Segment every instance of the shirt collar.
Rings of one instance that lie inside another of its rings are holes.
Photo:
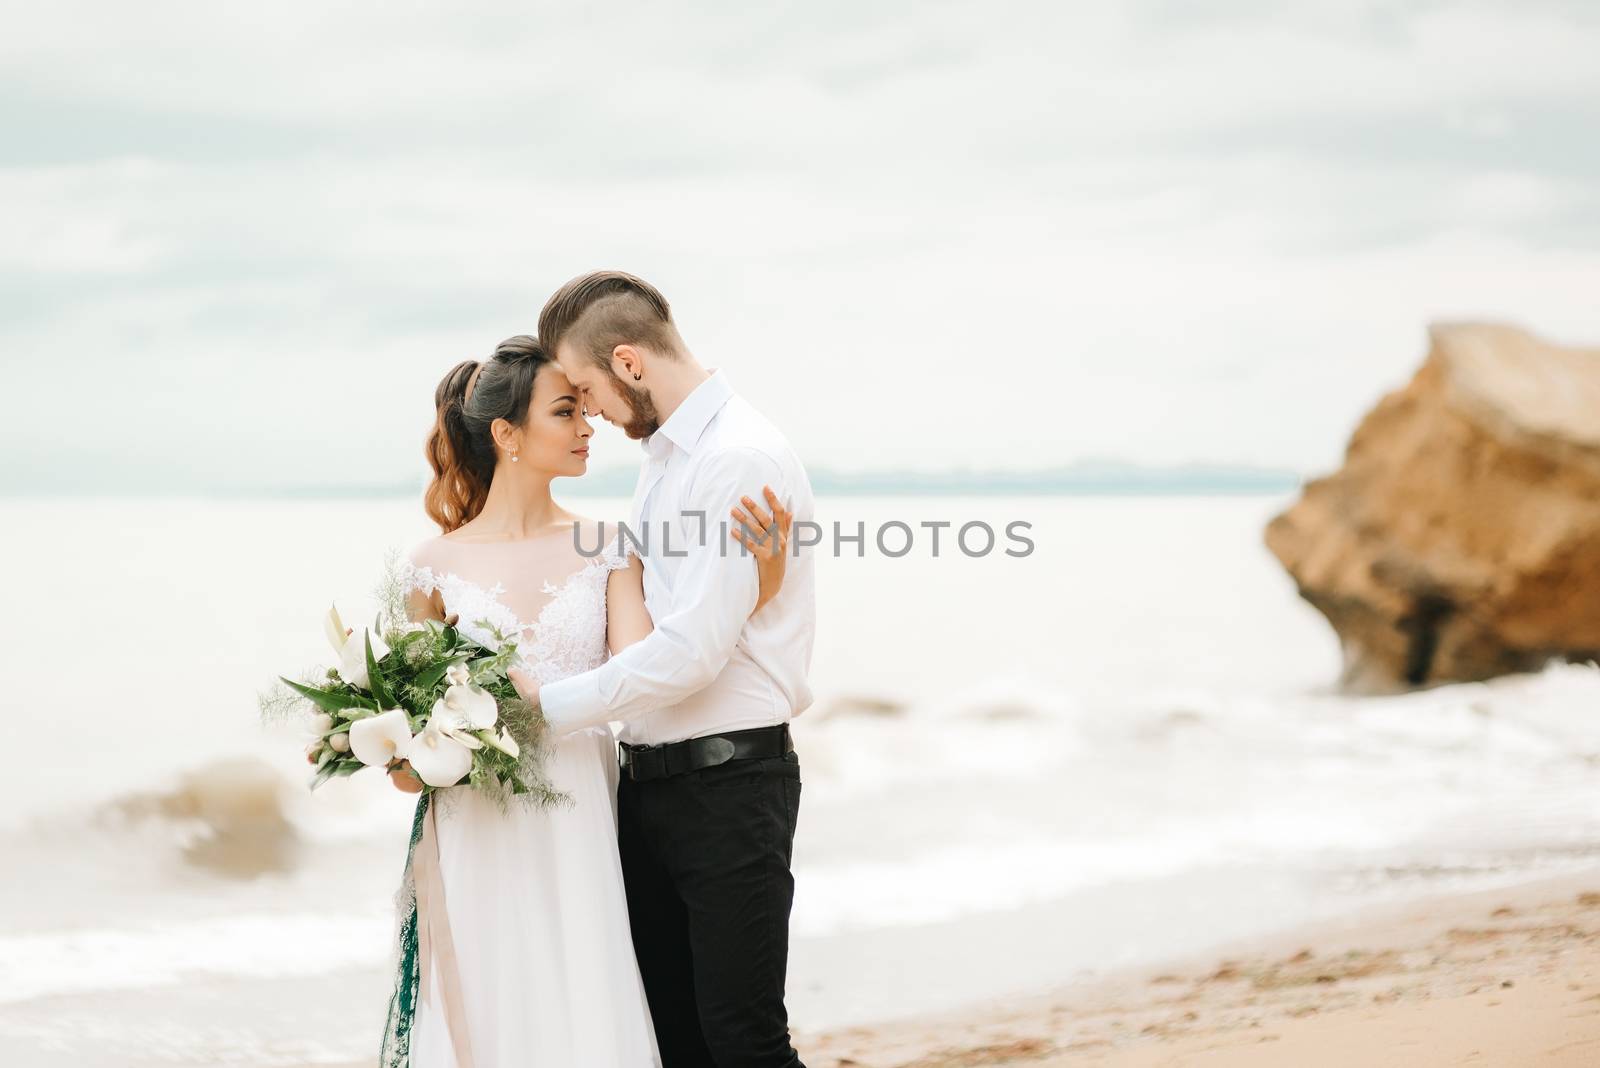
[[[690,393],[667,420],[661,424],[657,431],[644,441],[645,450],[653,456],[663,456],[670,444],[690,454],[711,420],[721,409],[734,393],[725,372],[713,369],[709,376]]]

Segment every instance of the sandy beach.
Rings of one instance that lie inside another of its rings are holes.
[[[1438,897],[1372,910],[1155,969],[932,1018],[797,1037],[809,1068],[962,1068],[980,1065],[1095,1066],[1099,1068],[1351,1068],[1474,1066],[1564,1068],[1600,1064],[1600,876],[1599,872],[1537,881],[1512,888]]]

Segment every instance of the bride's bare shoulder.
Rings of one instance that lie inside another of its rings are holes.
[[[437,535],[417,542],[408,548],[405,553],[405,558],[415,567],[435,567],[442,563],[449,544],[443,535]]]
[[[428,559],[423,561],[446,558],[475,543],[482,543],[484,539],[474,520],[470,520],[451,530],[429,537],[418,542],[410,550],[412,554],[420,554]]]

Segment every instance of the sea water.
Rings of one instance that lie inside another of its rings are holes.
[[[797,847],[791,1006],[797,1026],[812,1028],[930,1007],[1028,985],[1134,964],[1375,901],[1595,864],[1600,852],[1600,673],[1587,665],[1377,699],[1338,695],[1338,641],[1262,545],[1261,529],[1286,498],[836,498],[821,499],[813,705],[794,724],[805,783]],[[434,533],[416,500],[104,498],[0,501],[7,547],[5,806],[0,807],[0,1028],[41,1064],[138,1042],[151,1063],[331,1063],[368,1057],[386,988],[394,903],[413,801],[370,772],[307,793],[301,728],[259,721],[255,696],[275,678],[328,659],[320,616],[336,600],[347,621],[369,618],[384,555]],[[1007,955],[1006,968],[947,967],[939,953],[972,931],[995,931],[967,954]],[[953,536],[965,524],[984,524],[998,535],[991,552],[964,552]],[[300,1022],[292,1035],[276,1032],[244,1007],[261,999]],[[626,501],[572,497],[567,506],[598,519],[625,516]],[[1006,916],[1050,916],[1044,932],[1007,929]],[[327,1010],[328,990],[359,991],[345,1016]],[[235,992],[198,1006],[204,990]]]

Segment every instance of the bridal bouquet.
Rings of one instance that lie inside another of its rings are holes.
[[[407,760],[427,791],[466,784],[502,799],[519,794],[544,804],[562,799],[542,774],[543,718],[518,696],[506,673],[519,665],[515,643],[498,634],[498,650],[481,645],[446,620],[407,621],[393,560],[379,597],[387,603],[371,627],[346,628],[335,607],[324,618],[325,632],[339,663],[296,681],[280,676],[281,687],[260,697],[262,716],[307,715],[314,738],[306,754],[313,766],[312,790],[333,777],[351,775],[365,767],[386,768],[398,760]]]

